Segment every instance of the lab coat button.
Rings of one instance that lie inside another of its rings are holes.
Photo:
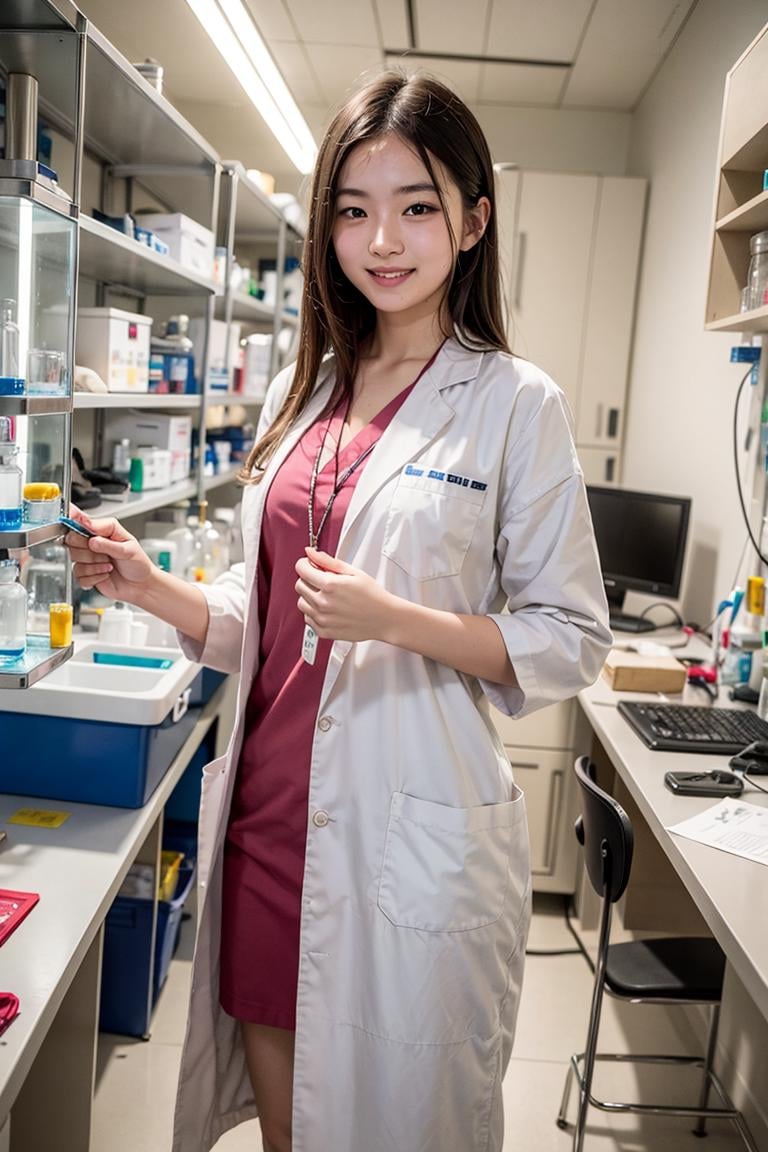
[[[332,719],[327,716],[323,716],[318,723],[318,727],[320,731],[325,733],[329,731],[332,725]]]
[[[327,812],[323,810],[319,810],[314,813],[312,818],[313,824],[317,827],[325,827],[329,822],[329,816]]]

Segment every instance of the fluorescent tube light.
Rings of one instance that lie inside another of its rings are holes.
[[[187,2],[240,84],[291,161],[301,173],[306,174],[312,171],[317,151],[314,139],[290,92],[274,63],[253,21],[239,0],[187,0]]]

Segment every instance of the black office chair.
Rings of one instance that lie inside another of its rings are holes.
[[[712,1069],[715,1050],[725,963],[724,953],[712,938],[662,938],[611,945],[609,939],[613,904],[623,895],[629,879],[633,852],[633,831],[629,818],[621,806],[595,783],[595,767],[586,756],[576,759],[575,771],[582,795],[582,814],[576,822],[576,836],[584,848],[587,872],[592,885],[602,899],[598,952],[585,1053],[572,1055],[557,1121],[560,1128],[567,1128],[566,1113],[574,1075],[579,1086],[579,1109],[574,1131],[573,1152],[582,1152],[588,1107],[614,1112],[699,1117],[693,1132],[703,1137],[707,1118],[727,1118],[735,1124],[749,1152],[758,1152],[745,1122]],[[604,992],[626,1001],[665,1004],[711,1004],[711,1020],[705,1057],[605,1054],[596,1052],[599,1025]],[[698,1065],[704,1070],[698,1104],[684,1107],[598,1100],[592,1093],[595,1060],[672,1065]],[[724,1107],[707,1107],[711,1085],[715,1088]]]

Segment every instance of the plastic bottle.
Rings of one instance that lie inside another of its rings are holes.
[[[219,508],[213,513],[214,524],[220,534],[220,555],[222,571],[227,571],[231,565],[231,545],[235,514],[232,508]]]
[[[21,528],[23,508],[22,501],[22,472],[17,463],[18,450],[15,440],[15,431],[13,419],[7,416],[0,416],[0,531],[13,531]]]
[[[16,301],[12,299],[3,299],[0,303],[0,395],[20,395],[24,393],[24,381],[19,364],[19,329],[14,318]]]
[[[749,308],[754,309],[762,307],[766,301],[765,297],[768,284],[768,231],[763,231],[754,235],[750,239],[750,261],[747,281]]]
[[[18,582],[19,564],[14,560],[0,560],[0,666],[14,662],[24,655],[26,647],[26,632],[27,598],[26,589]]]
[[[117,602],[112,606],[104,609],[101,618],[99,630],[99,641],[107,643],[126,646],[131,644],[131,626],[133,618],[133,612],[122,602]]]
[[[183,502],[174,506],[173,511],[175,527],[167,534],[167,539],[175,544],[175,553],[172,557],[172,573],[181,577],[186,577],[187,569],[195,541],[194,533],[187,523],[189,508],[189,502]]]
[[[201,501],[199,506],[198,521],[194,533],[194,541],[185,576],[189,581],[210,583],[222,572],[221,553],[221,540],[218,532],[207,519],[207,501]]]

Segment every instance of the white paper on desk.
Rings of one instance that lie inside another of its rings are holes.
[[[714,847],[768,865],[768,808],[728,798],[701,813],[676,825],[668,827],[669,831]]]

